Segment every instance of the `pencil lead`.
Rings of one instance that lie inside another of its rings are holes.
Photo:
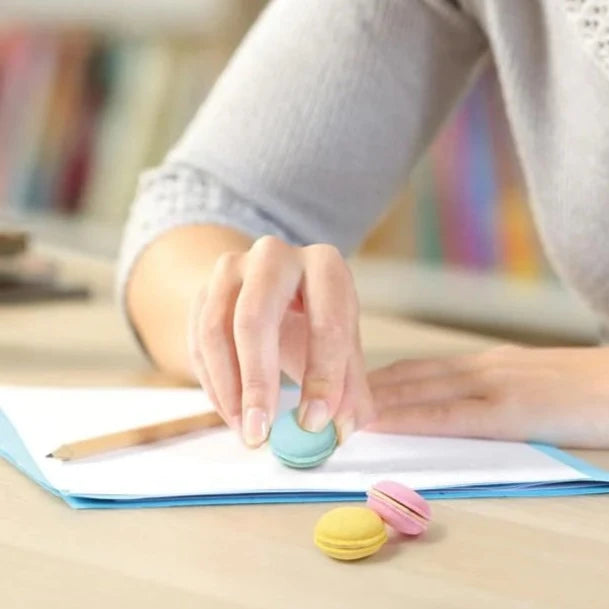
[[[53,453],[50,453],[46,455],[46,458],[51,458],[53,457]]]

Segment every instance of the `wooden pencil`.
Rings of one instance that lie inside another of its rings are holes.
[[[215,411],[195,415],[150,425],[98,436],[63,445],[48,454],[47,457],[59,459],[63,461],[71,461],[122,449],[148,444],[183,435],[193,432],[223,425],[224,421]]]

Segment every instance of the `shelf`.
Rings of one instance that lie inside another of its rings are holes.
[[[136,0],[131,2],[123,0],[105,0],[101,2],[90,2],[78,0],[5,0],[2,4],[2,27],[26,23],[31,25],[54,26],[89,26],[114,29],[132,32],[161,30],[165,33],[171,31],[205,33],[215,33],[227,23],[234,22],[243,11],[243,4],[237,0]]]
[[[118,253],[122,231],[120,226],[97,222],[84,218],[73,218],[51,214],[5,214],[0,214],[0,224],[16,225],[30,232],[34,241],[46,246],[56,247],[74,252],[79,252],[87,256],[107,260],[114,260]]]
[[[424,317],[441,322],[480,325],[515,331],[546,334],[577,341],[596,341],[598,334],[597,319],[575,294],[553,281],[523,281],[496,274],[477,273],[422,266],[401,260],[366,258],[354,258],[350,261],[363,309]],[[56,216],[28,216],[16,217],[18,225],[31,231],[36,242],[44,246],[77,252],[84,256],[112,261],[116,258],[122,232],[121,227],[99,223],[86,219],[63,219]]]

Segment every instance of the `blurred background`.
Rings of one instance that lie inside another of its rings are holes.
[[[101,263],[115,260],[124,221],[140,170],[158,163],[189,121],[240,40],[266,2],[259,0],[170,0],[83,2],[76,0],[3,0],[0,21],[0,228],[28,230],[29,240],[47,251],[60,249]],[[578,299],[559,284],[547,264],[535,233],[494,72],[488,69],[454,113],[352,262],[364,308],[386,311],[508,338],[543,344],[566,343],[583,344],[596,340],[596,321]],[[0,267],[0,277],[28,265],[12,263]],[[95,276],[87,278],[95,288]]]

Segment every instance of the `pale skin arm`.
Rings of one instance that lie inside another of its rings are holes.
[[[252,244],[251,238],[233,229],[208,225],[179,227],[166,233],[153,242],[143,253],[134,267],[127,291],[127,306],[130,317],[152,358],[160,368],[179,378],[193,382],[197,380],[189,358],[186,334],[191,305],[203,285],[207,284],[218,258],[227,251],[246,252]]]

